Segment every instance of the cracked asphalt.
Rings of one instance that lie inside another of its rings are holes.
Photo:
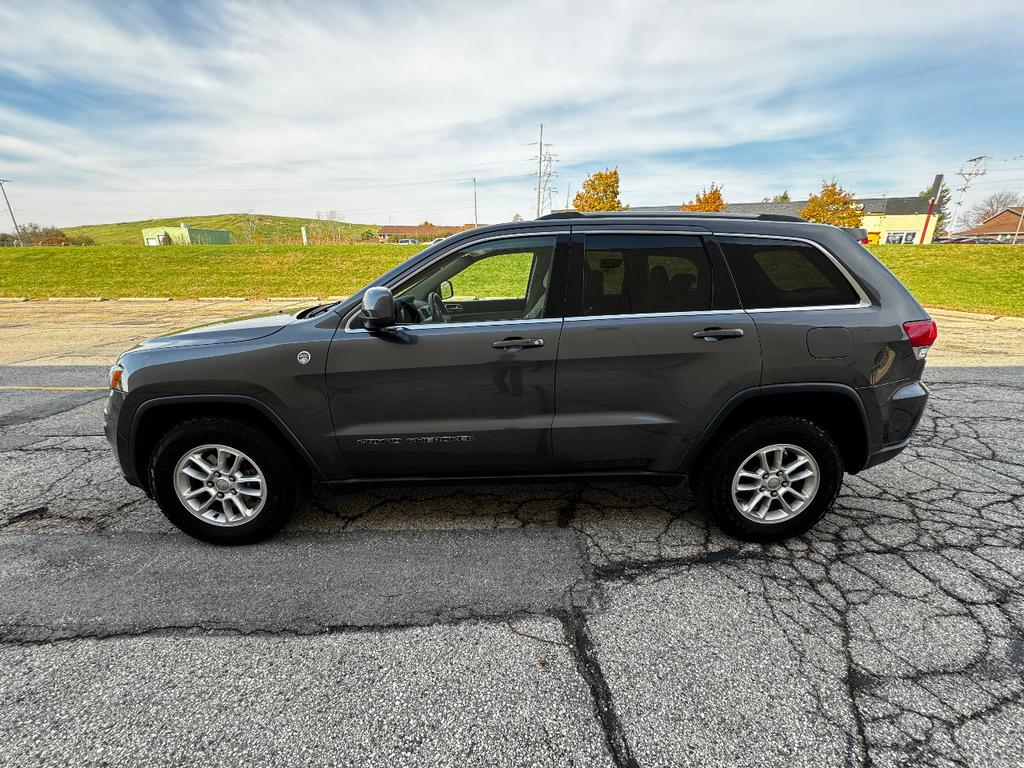
[[[249,548],[218,549],[195,542],[172,528],[149,499],[123,482],[101,431],[102,391],[7,389],[21,386],[102,387],[105,370],[96,366],[0,367],[0,762],[4,765],[274,765],[899,766],[1021,766],[1024,762],[1024,375],[1022,367],[932,368],[925,375],[934,395],[912,447],[894,461],[849,478],[835,508],[810,534],[779,545],[745,545],[708,526],[684,489],[608,484],[391,489],[316,496],[281,538]]]

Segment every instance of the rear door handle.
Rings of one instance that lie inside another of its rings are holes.
[[[722,329],[724,328],[707,328],[701,331],[697,331],[692,334],[694,338],[701,339],[708,341],[715,341],[725,338],[733,338],[742,337],[744,334],[742,329],[736,328]]]
[[[514,337],[492,342],[492,347],[496,349],[501,349],[515,352],[520,351],[525,348],[537,348],[545,346],[543,338],[522,338]]]

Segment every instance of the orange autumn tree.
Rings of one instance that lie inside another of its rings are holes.
[[[726,206],[722,193],[722,187],[712,182],[709,188],[705,188],[701,192],[697,194],[694,200],[684,204],[680,210],[686,211],[707,212],[715,212],[725,210]]]
[[[619,198],[619,173],[617,169],[607,169],[603,171],[598,171],[590,175],[583,183],[582,190],[574,196],[573,208],[578,211],[586,212],[599,211],[615,211],[624,210]]]
[[[861,227],[863,212],[863,206],[855,202],[852,192],[848,192],[838,185],[834,178],[831,182],[823,181],[821,190],[819,194],[811,194],[806,205],[800,212],[800,216],[807,221],[845,227]]]

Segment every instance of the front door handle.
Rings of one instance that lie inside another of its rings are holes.
[[[703,330],[694,332],[692,336],[698,339],[703,339],[707,341],[717,341],[724,338],[735,338],[744,336],[743,330],[738,328],[731,328],[727,329],[719,328],[707,328]]]
[[[501,349],[513,352],[518,352],[525,348],[537,348],[545,346],[543,338],[526,338],[512,337],[498,341],[494,341],[491,346],[495,349]]]

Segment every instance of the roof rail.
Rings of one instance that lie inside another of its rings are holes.
[[[630,217],[643,218],[712,218],[790,222],[805,222],[805,220],[797,216],[764,213],[758,214],[752,214],[721,212],[660,211],[659,211],[627,211],[586,212],[574,211],[560,211],[541,216],[536,220],[589,218]]]

